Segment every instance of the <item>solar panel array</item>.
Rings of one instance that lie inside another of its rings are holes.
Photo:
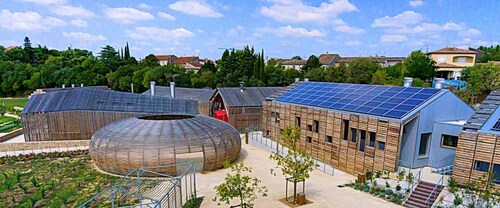
[[[327,83],[317,82],[304,82],[303,84],[289,91],[276,99],[276,101],[284,102],[344,111],[374,115],[395,118],[401,118],[438,93],[440,89],[428,88],[404,87],[355,84]]]
[[[500,117],[496,122],[491,129],[492,130],[496,131],[500,131]]]

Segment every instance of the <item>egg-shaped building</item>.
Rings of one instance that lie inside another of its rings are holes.
[[[209,117],[196,115],[151,115],[153,116],[132,117],[111,123],[103,127],[94,133],[91,139],[89,147],[90,155],[97,167],[106,172],[123,175],[136,168],[145,167],[164,167],[155,170],[155,172],[171,175],[176,175],[183,171],[172,164],[195,161],[197,171],[211,171],[222,167],[225,161],[233,162],[238,158],[241,147],[241,140],[238,131],[227,123]]]

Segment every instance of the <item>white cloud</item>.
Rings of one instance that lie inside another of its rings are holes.
[[[88,27],[87,21],[79,19],[75,19],[75,20],[70,21],[70,24],[77,27]]]
[[[144,3],[140,3],[139,6],[139,8],[146,9],[152,9],[153,7],[149,5]]]
[[[257,29],[257,31],[256,35],[258,36],[263,34],[264,33],[271,33],[276,35],[277,36],[284,37],[288,36],[293,37],[318,37],[325,36],[326,34],[316,29],[308,30],[304,28],[296,28],[289,25],[287,26],[276,28],[272,28],[268,27],[262,28]]]
[[[163,41],[168,41],[177,40],[185,38],[192,37],[196,34],[184,28],[179,28],[170,30],[162,28],[156,27],[136,27],[133,31],[127,30],[126,31],[126,36],[132,38],[144,40]]]
[[[382,35],[380,39],[381,42],[392,42],[397,43],[402,42],[407,40],[406,36],[402,35]]]
[[[347,0],[331,0],[328,2],[323,2],[317,7],[311,6],[306,4],[299,0],[267,0],[273,4],[268,7],[265,6],[261,8],[261,13],[265,16],[270,17],[278,21],[289,22],[323,22],[332,21],[338,14],[359,11],[356,7]]]
[[[441,25],[434,23],[423,23],[414,27],[410,28],[406,27],[397,29],[393,32],[398,33],[403,33],[416,34],[420,33],[427,34],[438,33],[444,31],[457,31],[461,30],[465,27],[464,26],[453,22],[449,22],[442,25]]]
[[[91,11],[80,6],[60,5],[62,6],[58,6],[52,9],[52,12],[58,15],[63,16],[69,16],[84,17],[86,18],[95,16],[95,13]]]
[[[107,8],[104,10],[105,16],[109,19],[118,23],[128,24],[131,23],[138,21],[147,20],[151,20],[155,18],[152,14],[132,8],[126,7],[120,7],[118,8]]]
[[[346,25],[340,25],[335,27],[334,29],[339,32],[347,33],[352,34],[361,34],[365,32],[365,30],[360,28],[353,27],[345,24]]]
[[[345,45],[351,46],[360,45],[363,43],[360,41],[356,40],[352,40],[351,41],[347,41],[346,40]]]
[[[235,28],[231,28],[228,32],[228,36],[236,36],[239,32],[243,30],[243,27],[241,26],[236,26]]]
[[[52,17],[44,17],[38,13],[29,11],[25,12],[10,12],[9,10],[3,9],[0,13],[0,21],[3,24],[0,24],[0,28],[3,28],[11,30],[50,30],[51,27],[62,26],[66,25],[66,22],[60,19]]]
[[[470,29],[462,31],[461,31],[457,34],[462,37],[469,37],[481,35],[481,31],[478,30],[474,28],[470,28]]]
[[[158,15],[160,17],[168,20],[172,20],[170,21],[177,19],[172,15],[167,13],[161,12],[159,12]]]
[[[410,2],[409,0],[409,5],[412,7],[416,8],[417,7],[423,6],[424,2],[421,0],[411,0]]]
[[[22,1],[36,4],[43,5],[60,4],[65,4],[66,2],[66,0],[22,0]]]
[[[62,33],[64,37],[76,39],[83,41],[102,41],[107,40],[107,38],[101,35],[94,35],[89,33],[79,32],[64,32]]]
[[[393,17],[387,16],[380,18],[375,19],[373,23],[372,22],[372,27],[405,27],[409,25],[413,25],[418,23],[422,21],[423,17],[421,14],[413,11],[405,11]]]
[[[191,0],[182,0],[176,2],[169,5],[169,8],[176,11],[195,16],[206,17],[211,17],[215,18],[224,16],[222,14],[214,10],[210,5],[206,3],[201,1]]]

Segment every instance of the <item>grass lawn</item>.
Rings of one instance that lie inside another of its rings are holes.
[[[5,123],[15,120],[16,119],[12,117],[0,116],[0,124],[1,126],[4,122]]]
[[[7,109],[7,111],[12,111],[14,107],[15,106],[19,107],[24,108],[24,107],[28,101],[28,98],[0,98],[0,105],[3,105],[4,102]]]
[[[116,177],[101,173],[95,170],[87,151],[76,151],[72,153],[47,153],[42,156],[33,156],[29,158],[17,157],[11,158],[9,162],[4,158],[0,158],[0,207],[76,207],[84,202],[118,178]]]

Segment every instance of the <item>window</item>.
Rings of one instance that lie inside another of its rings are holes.
[[[474,169],[478,171],[487,172],[489,169],[490,163],[476,160],[474,165]]]
[[[319,121],[315,120],[314,121],[314,132],[319,133]]]
[[[500,165],[498,164],[494,164],[493,169],[493,181],[491,181],[497,184],[500,184]]]
[[[280,114],[278,113],[276,113],[275,121],[278,125],[280,122]]]
[[[326,140],[328,143],[332,143],[333,138],[331,137],[333,136],[326,136]]]
[[[296,125],[300,127],[301,125],[301,117],[296,117]]]
[[[357,138],[357,129],[353,128],[351,128],[351,142],[356,142]]]
[[[275,112],[271,112],[271,117],[275,117],[276,112],[275,114]]]
[[[342,135],[344,140],[348,140],[349,123],[349,120],[344,120],[342,121],[343,129]]]
[[[365,147],[366,135],[366,131],[364,130],[360,130],[360,136],[359,151],[364,152]]]
[[[270,130],[267,130],[266,135],[269,136],[270,134]]]
[[[442,137],[441,145],[444,147],[455,148],[457,147],[458,141],[458,137],[456,136],[449,135],[443,134]]]
[[[466,57],[458,57],[457,60],[457,62],[462,63],[466,63]]]
[[[428,156],[428,146],[431,134],[432,133],[424,133],[426,134],[422,134],[421,137],[420,141],[419,148],[418,156],[420,157],[424,157]]]
[[[307,129],[308,131],[312,131],[312,125],[307,125]]]
[[[383,142],[379,141],[378,144],[378,149],[381,150],[385,150],[385,142]]]
[[[312,139],[309,135],[308,137],[307,135],[306,140],[308,143],[312,143]]]
[[[370,138],[369,145],[370,147],[374,147],[375,146],[376,134],[375,132],[369,132]]]

